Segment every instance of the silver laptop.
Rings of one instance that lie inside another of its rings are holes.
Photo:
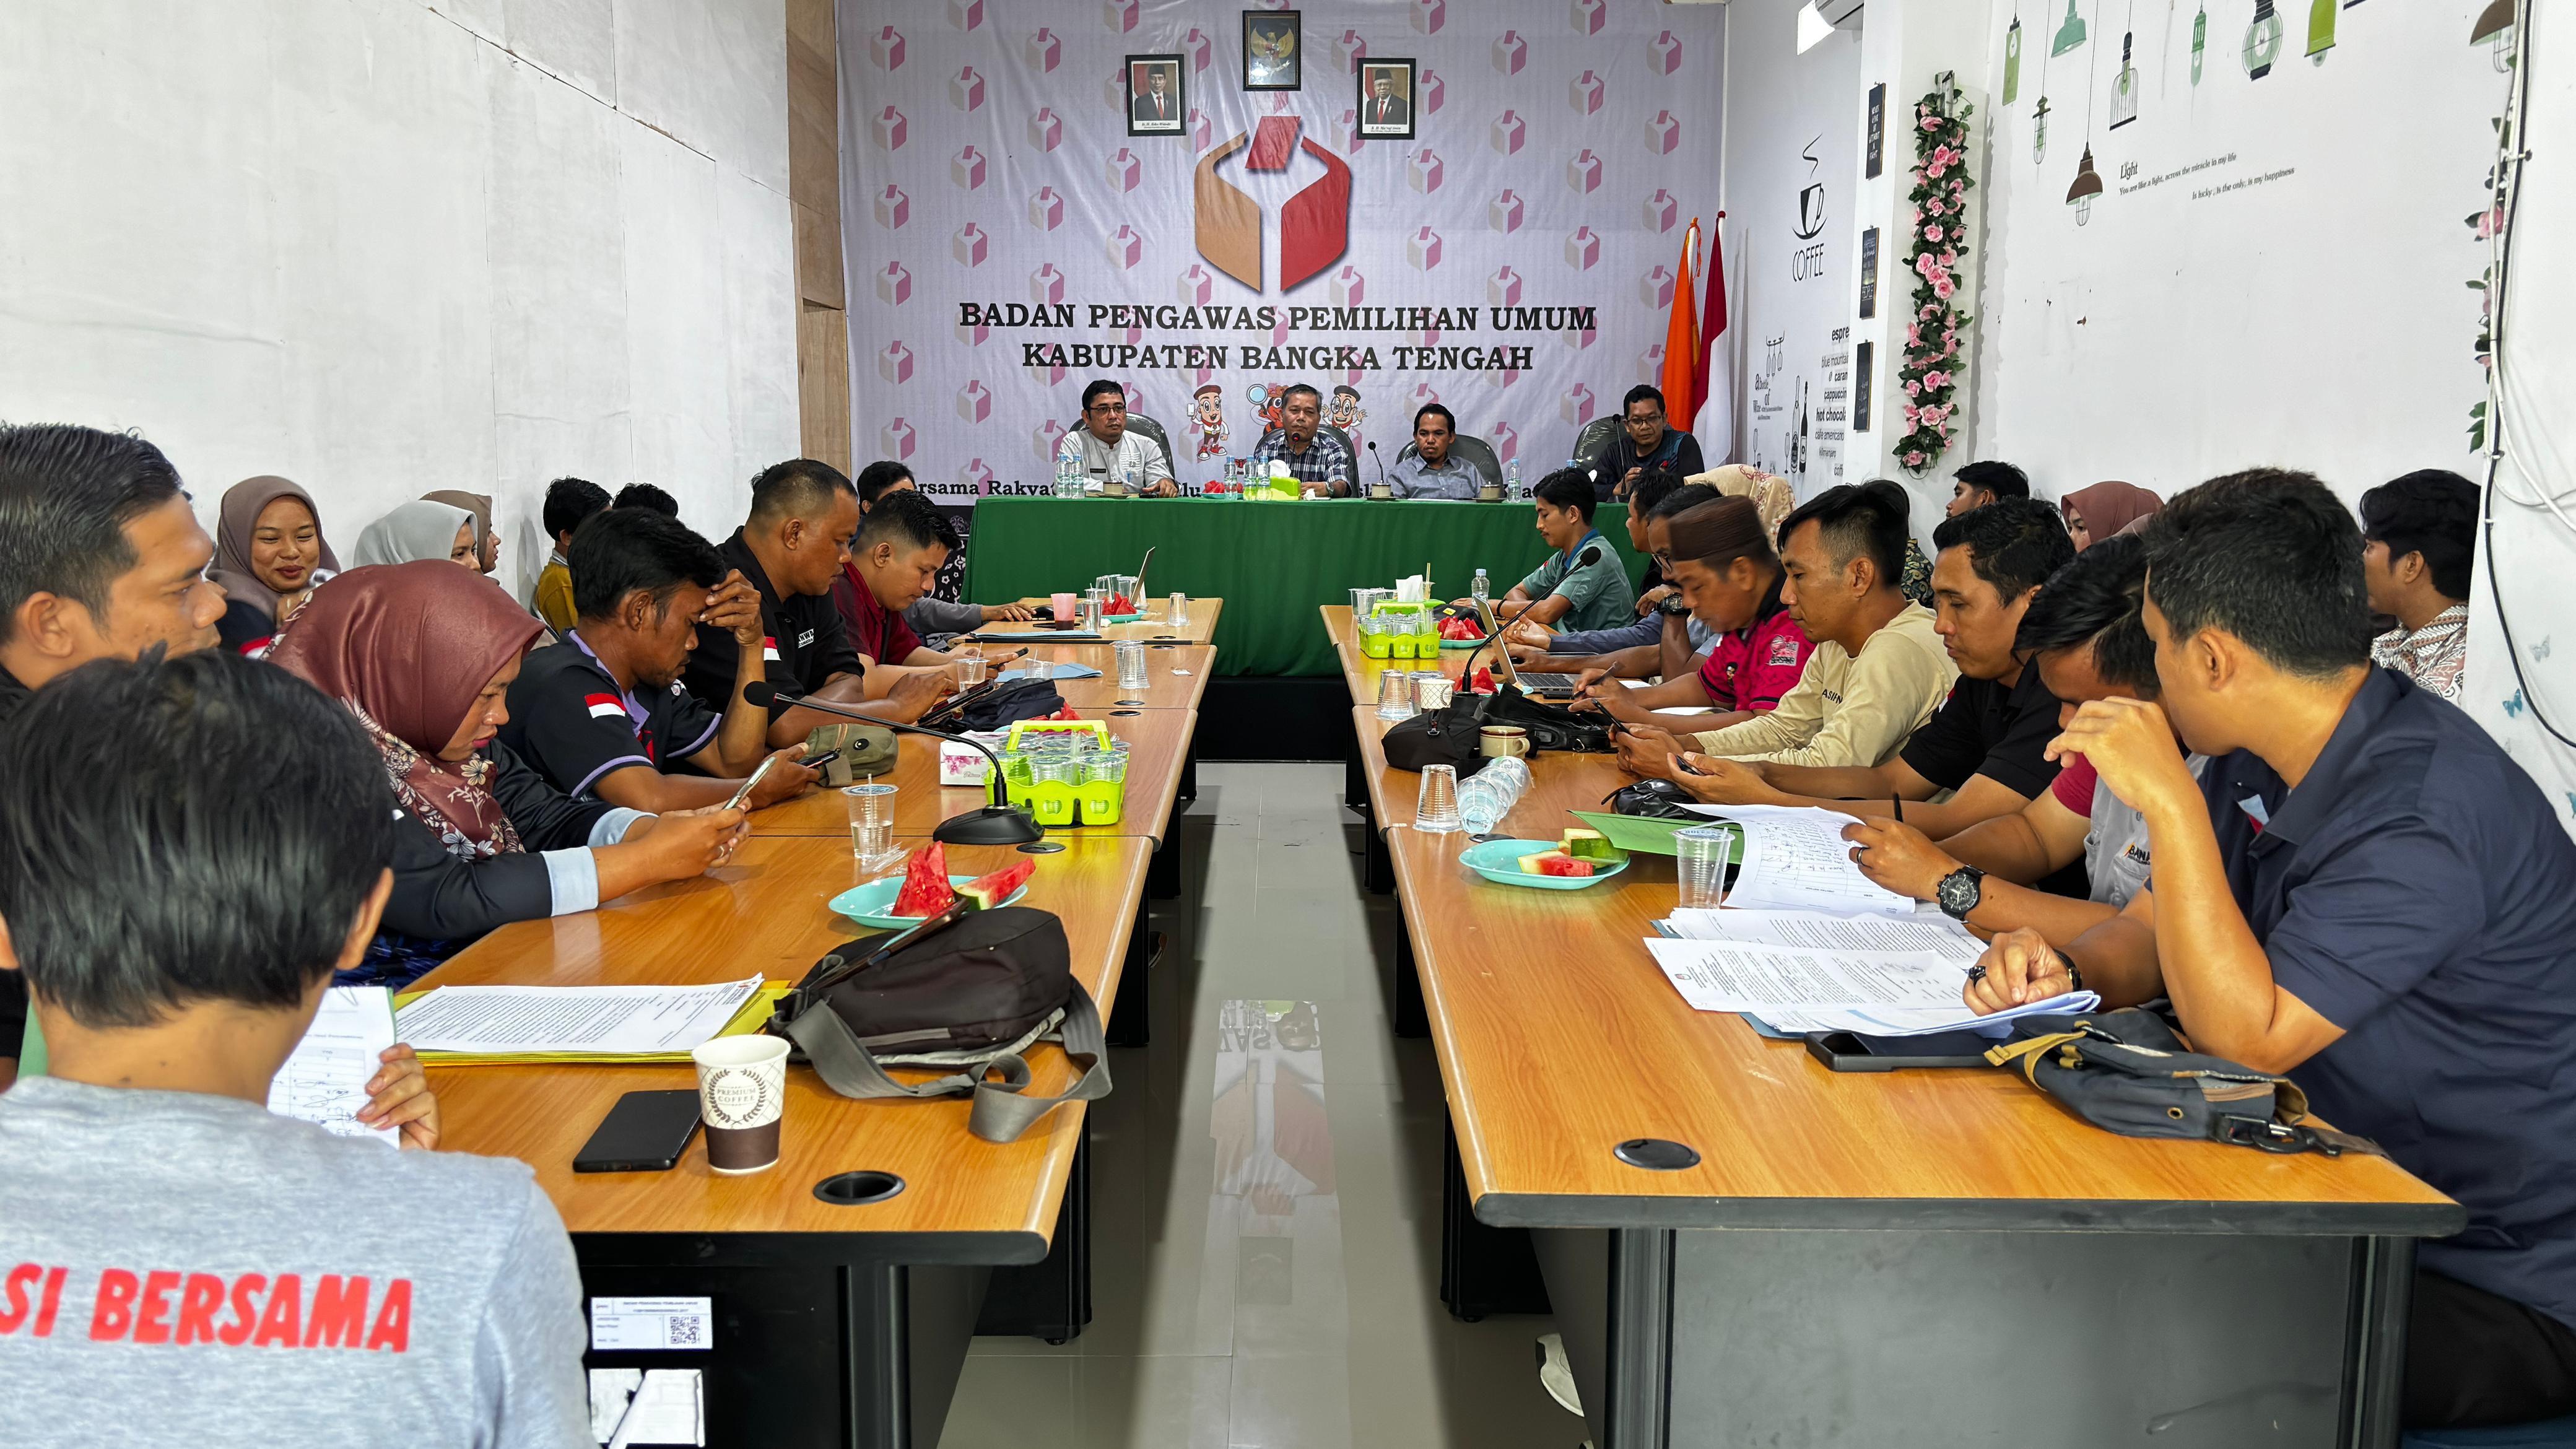
[[[1561,673],[1532,673],[1519,671],[1510,659],[1507,642],[1500,638],[1501,626],[1491,607],[1490,601],[1478,600],[1476,607],[1487,636],[1492,642],[1489,652],[1493,660],[1492,667],[1498,682],[1513,682],[1525,693],[1535,697],[1573,699],[1577,693],[1576,675]]]

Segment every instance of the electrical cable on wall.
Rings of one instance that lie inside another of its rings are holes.
[[[2500,218],[2492,230],[2492,278],[2488,294],[2490,370],[2487,469],[2482,501],[2481,544],[2486,553],[2490,592],[2517,688],[2536,722],[2557,742],[2576,749],[2576,738],[2552,719],[2526,674],[2505,602],[2494,541],[2497,499],[2525,508],[2546,511],[2576,541],[2576,522],[2567,505],[2576,499],[2576,486],[2554,492],[2542,484],[2533,497],[2518,496],[2503,483],[2508,412],[2516,419],[2544,416],[2536,402],[2519,394],[2517,374],[2508,366],[2508,297],[2512,243],[2518,215],[2523,169],[2532,154],[2526,142],[2531,56],[2531,0],[2520,0],[2512,76],[2497,157]],[[2527,442],[2515,432],[2515,460],[2545,462],[2546,469],[2522,468],[2532,478],[2569,476],[2548,434],[2534,431]]]

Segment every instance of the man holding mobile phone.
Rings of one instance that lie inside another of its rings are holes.
[[[761,808],[799,794],[817,778],[816,770],[796,762],[803,746],[768,750],[768,712],[743,700],[739,685],[763,679],[759,598],[738,571],[727,571],[714,547],[678,521],[647,509],[611,510],[581,524],[568,553],[579,625],[560,643],[532,651],[510,689],[501,740],[567,795],[654,813],[721,805]],[[726,631],[736,644],[738,684],[729,707],[718,716],[679,683],[701,631]]]

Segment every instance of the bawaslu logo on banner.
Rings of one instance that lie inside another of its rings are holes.
[[[1657,379],[1689,221],[1715,219],[1722,61],[1716,8],[1612,6],[1608,0],[1490,0],[1468,15],[1454,0],[1399,0],[1222,11],[1174,0],[1028,5],[952,0],[937,6],[841,4],[844,216],[857,457],[902,459],[941,501],[1049,489],[1056,443],[1079,420],[1081,387],[1108,377],[1169,436],[1176,476],[1195,488],[1253,449],[1297,381],[1325,394],[1327,420],[1352,435],[1362,482],[1410,441],[1412,413],[1436,400],[1532,478],[1565,460],[1582,425],[1616,413],[1627,388]]]

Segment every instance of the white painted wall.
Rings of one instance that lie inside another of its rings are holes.
[[[548,551],[536,518],[546,482],[564,473],[670,489],[690,523],[717,538],[739,523],[752,473],[798,450],[792,221],[782,0],[227,0],[9,0],[0,6],[0,418],[139,429],[171,454],[209,522],[224,487],[243,476],[279,472],[311,489],[343,554],[373,517],[432,488],[495,493],[504,541],[503,581],[523,593]]]
[[[1805,0],[1735,0],[1727,6],[1725,150],[1721,167],[1729,283],[1738,303],[1730,309],[1730,332],[1737,334],[1737,460],[1789,477],[1803,499],[1843,480],[1835,424],[1823,417],[1829,357],[1846,353],[1849,339],[1832,335],[1850,324],[1854,310],[1854,213],[1861,131],[1860,35],[1841,30],[1802,55],[1795,51],[1795,15]],[[1818,188],[1803,212],[1801,196]]]

